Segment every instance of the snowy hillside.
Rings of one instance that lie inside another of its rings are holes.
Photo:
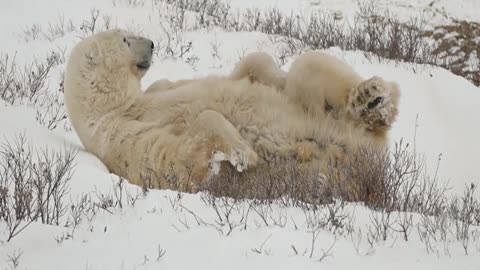
[[[21,213],[13,211],[10,216],[0,210],[0,269],[233,269],[453,269],[480,269],[480,191],[466,194],[471,184],[480,185],[480,142],[480,127],[476,118],[480,113],[480,88],[443,68],[386,59],[362,52],[331,47],[327,51],[344,59],[366,78],[375,75],[399,82],[402,93],[399,118],[392,131],[392,146],[402,139],[414,146],[417,153],[425,155],[427,171],[440,187],[447,183],[449,188],[442,198],[449,199],[457,196],[466,200],[454,202],[460,206],[457,219],[451,216],[375,211],[359,203],[336,202],[316,209],[287,205],[277,202],[264,204],[253,201],[211,197],[206,194],[185,194],[164,190],[146,190],[118,180],[100,161],[85,151],[66,118],[62,100],[62,78],[65,62],[72,47],[83,37],[107,28],[121,27],[155,40],[157,50],[152,67],[142,82],[144,89],[155,80],[166,78],[172,80],[228,73],[239,58],[249,52],[260,50],[273,54],[285,71],[293,58],[305,48],[292,50],[280,35],[268,35],[264,26],[252,31],[225,25],[221,12],[203,16],[190,6],[182,11],[176,1],[146,0],[53,0],[47,1],[3,0],[0,6],[0,98],[0,172],[22,165],[7,163],[32,151],[36,172],[42,175],[44,166],[68,168],[72,162],[74,169],[59,206],[53,204],[47,207],[63,210],[55,215],[36,214],[34,223],[26,220],[19,223],[12,238],[12,225]],[[402,23],[422,13],[428,17],[428,29],[460,19],[480,23],[479,0],[437,1],[380,0],[377,7],[396,14]],[[319,10],[336,14],[340,21],[353,20],[357,7],[352,0],[274,0],[262,1],[232,0],[225,16],[232,18],[246,13],[267,12],[275,8],[285,15],[298,14],[306,17]],[[8,176],[0,175],[0,209],[6,209],[5,193],[16,184],[8,182]],[[22,133],[25,139],[22,151],[7,147],[18,145]],[[15,89],[28,89],[21,96],[5,89]],[[67,156],[64,160],[54,155],[65,151]],[[69,148],[76,153],[72,160],[68,159]],[[42,84],[31,83],[32,77]]]

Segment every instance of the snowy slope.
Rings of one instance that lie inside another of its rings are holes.
[[[140,188],[125,184],[125,193],[138,199],[134,205],[128,204],[108,211],[99,209],[92,220],[85,219],[75,228],[34,223],[10,242],[6,242],[6,225],[0,222],[0,269],[13,269],[12,256],[21,254],[18,269],[193,269],[316,269],[324,267],[331,269],[453,269],[480,269],[480,239],[472,237],[468,255],[452,234],[445,240],[426,244],[421,235],[424,216],[412,214],[414,225],[408,241],[404,241],[401,234],[392,231],[387,240],[370,244],[369,232],[375,213],[358,204],[348,204],[339,208],[347,217],[346,227],[334,233],[331,225],[315,230],[309,222],[312,211],[278,205],[261,208],[265,212],[248,212],[251,207],[246,201],[237,204],[229,222],[237,225],[230,234],[228,223],[202,200],[202,195],[177,194],[171,191],[151,191],[144,197]],[[365,77],[376,75],[399,82],[402,92],[399,118],[392,131],[392,144],[402,138],[413,143],[417,116],[418,120],[415,143],[419,152],[426,154],[429,170],[434,171],[441,153],[439,181],[449,181],[452,195],[461,193],[470,182],[480,183],[479,159],[480,147],[480,128],[475,117],[480,115],[480,89],[466,80],[440,68],[372,60],[360,52],[344,52],[332,47],[327,51],[343,58]],[[89,19],[93,7],[100,11],[99,24],[103,23],[107,15],[116,26],[138,30],[158,43],[167,38],[159,23],[167,18],[167,7],[158,1],[110,0],[94,1],[52,0],[46,5],[44,1],[4,0],[1,5],[0,20],[1,54],[15,55],[19,67],[45,57],[51,51],[64,51],[67,58],[70,48],[85,34],[77,27]],[[169,59],[157,56],[142,84],[146,87],[155,80],[165,78],[172,80],[228,72],[241,55],[256,50],[263,50],[274,54],[278,48],[267,35],[260,33],[231,33],[217,28],[191,31],[187,28],[179,37],[185,41],[191,41],[193,46],[183,59]],[[117,178],[109,173],[101,162],[84,151],[76,135],[59,127],[52,131],[36,122],[36,108],[26,105],[12,106],[0,101],[0,140],[10,140],[20,132],[24,132],[35,148],[47,147],[57,149],[68,146],[78,149],[75,172],[70,183],[69,199],[75,201],[86,193],[95,199],[99,193],[112,194]],[[382,0],[379,5],[392,9],[405,19],[425,8],[432,17],[432,26],[457,17],[480,21],[479,2],[475,0],[449,1],[433,1],[435,9],[443,10],[447,17],[427,7],[430,1]],[[317,0],[313,1],[271,0],[267,1],[233,0],[230,5],[235,9],[279,7],[288,14],[291,10],[306,12],[313,9],[340,11],[347,16],[352,16],[352,1]],[[48,79],[49,91],[56,94],[63,68],[61,64],[54,67]],[[33,40],[26,41],[24,30],[40,24],[43,33]],[[52,38],[45,35],[63,21],[62,33]],[[233,202],[219,200],[220,209],[226,209]],[[287,70],[292,59],[288,59],[283,68]],[[70,19],[76,29],[69,31]],[[405,214],[392,213],[396,219]]]

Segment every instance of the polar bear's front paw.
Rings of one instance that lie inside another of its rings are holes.
[[[362,82],[350,93],[349,100],[348,109],[355,118],[359,119],[367,125],[370,130],[385,130],[389,129],[396,118],[398,111],[398,103],[399,93],[398,86],[394,83],[385,81],[379,77],[375,76]]]
[[[220,169],[220,161],[228,161],[238,172],[242,172],[250,167],[255,166],[258,160],[258,157],[256,153],[250,150],[244,151],[237,149],[231,149],[230,154],[226,154],[220,151],[215,151],[212,158],[210,162],[211,166],[212,173],[215,175],[219,173]]]

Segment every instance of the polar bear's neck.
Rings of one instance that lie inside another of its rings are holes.
[[[97,73],[94,77],[87,80],[81,76],[66,76],[65,87],[65,100],[69,116],[71,120],[73,127],[79,136],[86,149],[98,147],[96,146],[88,145],[87,142],[93,142],[92,137],[98,136],[98,132],[105,123],[114,121],[117,118],[126,116],[128,109],[138,101],[141,94],[140,83],[134,76],[118,76],[118,73],[113,77],[106,74]]]

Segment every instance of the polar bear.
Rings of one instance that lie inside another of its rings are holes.
[[[157,176],[158,188],[175,188],[182,191],[193,191],[202,183],[218,172],[220,163],[228,162],[241,172],[261,162],[266,162],[270,157],[295,158],[314,167],[324,168],[329,161],[353,150],[360,145],[368,144],[354,130],[341,125],[309,118],[273,87],[260,84],[253,84],[247,79],[209,78],[198,80],[176,87],[174,91],[161,91],[145,94],[140,87],[142,78],[150,67],[154,43],[144,37],[134,36],[119,30],[111,30],[95,34],[81,41],[72,49],[65,71],[65,104],[74,129],[86,150],[98,157],[111,172],[124,177],[134,184],[143,185],[146,177]],[[172,167],[177,179],[165,175]]]
[[[247,77],[254,82],[275,86],[278,90],[284,93],[307,114],[323,121],[327,113],[339,120],[344,120],[365,131],[365,135],[373,137],[379,145],[386,145],[388,133],[398,114],[398,109],[400,94],[398,85],[394,82],[388,82],[377,76],[365,80],[348,64],[335,57],[321,51],[309,51],[298,56],[293,62],[290,68],[286,73],[277,66],[271,56],[262,52],[251,53],[239,61],[233,71],[232,77],[238,79]]]

